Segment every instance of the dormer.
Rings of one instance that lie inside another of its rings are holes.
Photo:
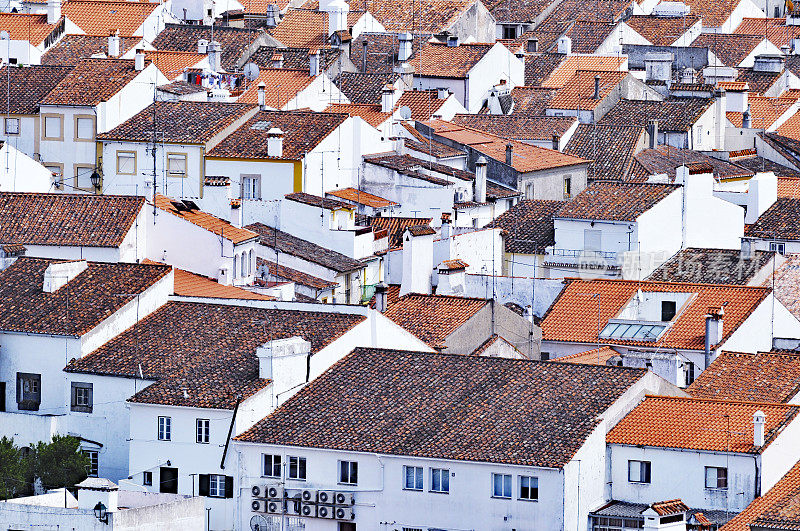
[[[43,285],[43,292],[54,293],[87,269],[88,265],[86,260],[74,261],[51,263],[44,272]]]
[[[672,324],[696,294],[692,293],[660,292],[644,292],[639,289],[614,318],[610,319],[600,333],[600,338],[609,339],[621,339],[643,341],[657,341]]]

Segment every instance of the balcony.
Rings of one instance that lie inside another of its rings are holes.
[[[608,274],[617,274],[621,269],[621,253],[578,249],[568,249],[550,248],[545,252],[544,266],[554,268],[563,268]]]

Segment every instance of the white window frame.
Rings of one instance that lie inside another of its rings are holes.
[[[43,114],[42,117],[43,120],[42,127],[43,140],[50,141],[64,141],[64,119],[63,115],[57,114]],[[59,131],[57,136],[48,136],[48,132],[51,133],[54,131],[49,131],[48,122],[53,120],[57,120]]]
[[[242,188],[241,195],[242,199],[261,200],[261,174],[243,174],[241,177]]]
[[[95,126],[94,117],[90,115],[76,115],[74,119],[74,141],[81,142],[91,142],[95,140]],[[80,136],[81,130],[81,121],[89,122],[88,128],[89,136],[87,137]]]
[[[640,484],[650,484],[652,481],[652,466],[650,461],[638,460],[628,460],[628,482]]]
[[[167,160],[167,176],[175,178],[185,178],[188,173],[188,157],[186,153],[171,153],[166,154]],[[182,160],[183,164],[183,172],[178,168],[173,168],[173,162]]]
[[[519,494],[518,499],[524,501],[538,501],[539,497],[539,493],[538,476],[529,476],[521,475],[518,476],[519,490]],[[527,489],[527,495],[524,495],[524,489]]]
[[[167,416],[158,416],[158,440],[163,441],[171,441],[171,417]]]
[[[210,439],[210,419],[196,418],[196,443],[201,444],[208,444]]]
[[[338,484],[349,485],[358,485],[358,461],[340,460],[338,462]],[[347,481],[342,480],[346,475]]]
[[[449,469],[439,468],[430,468],[430,492],[437,493],[445,493],[449,494],[450,490],[449,487],[450,473]],[[438,486],[435,481],[437,474],[439,478]]]
[[[17,136],[20,134],[20,118],[13,118],[9,117],[4,119],[4,131],[6,135]],[[10,124],[16,124],[16,130],[11,132],[10,128]]]
[[[307,476],[307,461],[305,457],[293,456],[287,456],[287,464],[288,468],[287,473],[287,479],[305,481]],[[292,475],[292,467],[295,466],[295,473]],[[300,473],[302,468],[302,474]]]
[[[99,469],[99,450],[94,450],[89,449],[80,451],[89,459],[89,465],[87,471],[87,476],[92,477],[98,477]]]
[[[136,175],[137,169],[137,154],[135,151],[125,150],[117,150],[116,153],[116,173],[120,175]],[[121,157],[123,159],[128,159],[132,160],[132,164],[133,166],[131,171],[122,171],[120,161]]]
[[[500,499],[511,499],[513,495],[513,479],[511,474],[497,473],[492,473],[491,477],[492,479],[492,497]],[[497,483],[498,479],[500,479],[500,491],[498,494]]]
[[[423,467],[407,465],[403,465],[403,490],[422,491],[424,486],[424,471]]]
[[[262,454],[262,477],[279,478],[281,477],[282,456],[278,454]],[[275,473],[277,469],[277,474]]]
[[[728,486],[728,471],[727,467],[722,467],[706,466],[705,468],[704,481],[706,489],[715,490],[727,490]],[[725,486],[719,486],[720,478],[719,472],[724,469],[725,482]],[[710,472],[713,472],[713,481],[714,485],[710,485]]]
[[[225,490],[226,476],[218,474],[209,474],[209,497],[220,498],[225,498]]]
[[[776,252],[779,254],[784,255],[786,254],[785,249],[785,242],[771,241],[769,244],[769,252]]]

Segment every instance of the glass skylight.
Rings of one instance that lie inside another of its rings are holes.
[[[667,325],[663,323],[659,323],[636,321],[632,321],[610,320],[600,334],[600,338],[609,339],[622,339],[644,341],[655,341],[666,329]]]

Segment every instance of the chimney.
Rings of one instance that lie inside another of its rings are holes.
[[[538,38],[534,37],[527,39],[527,43],[526,50],[529,53],[534,53],[538,52],[538,46],[539,42]]]
[[[570,37],[565,35],[560,37],[557,43],[557,50],[559,54],[564,54],[568,55],[572,53],[572,41]]]
[[[649,144],[649,149],[655,149],[658,145],[659,125],[658,120],[651,120],[648,122]]]
[[[47,267],[44,273],[43,284],[43,291],[49,293],[54,293],[88,268],[88,264],[86,260],[79,260],[66,262],[52,263]]]
[[[557,134],[553,134],[552,139],[552,149],[556,151],[560,151],[560,139],[558,135]]]
[[[718,345],[722,339],[723,331],[723,326],[724,308],[720,307],[718,308],[709,308],[709,312],[706,316],[705,329],[705,344],[704,348],[705,358],[705,365],[704,370],[711,364],[711,352],[712,348]]]
[[[506,146],[505,159],[505,163],[510,166],[514,165],[513,164],[513,144],[507,142]]]
[[[474,201],[481,203],[486,203],[487,181],[487,160],[484,156],[480,156],[476,162],[474,189]]]
[[[451,215],[448,211],[442,214],[441,218],[440,239],[449,239],[452,235]]]
[[[282,130],[276,127],[274,127],[267,131],[267,157],[279,158],[282,157],[283,149],[283,140],[284,134]]]
[[[388,305],[388,296],[387,292],[389,287],[383,282],[381,282],[376,285],[375,290],[375,309],[381,313],[385,313]]]
[[[265,104],[265,89],[266,85],[262,82],[260,82],[257,89],[258,91],[258,105],[260,110],[265,110],[266,105]]]
[[[344,0],[332,0],[328,5],[326,10],[328,13],[328,36],[332,35],[338,31],[347,29],[347,18],[349,11],[349,6]]]
[[[400,295],[404,295],[408,293],[416,293],[429,294],[431,290],[431,276],[433,269],[433,250],[435,231],[428,226],[420,225],[407,228],[403,234],[403,245],[402,256],[403,262]]]
[[[450,47],[458,47],[459,45],[459,40],[458,36],[452,35],[451,35],[447,37],[447,46]]]
[[[198,42],[197,49],[197,53],[200,54],[207,54],[208,52],[208,41],[204,39],[199,39]]]
[[[753,414],[754,433],[753,431],[754,437],[753,442],[755,447],[760,447],[764,446],[765,440],[765,422],[766,420],[764,412],[759,410]]]
[[[230,222],[234,227],[241,228],[243,225],[242,211],[241,204],[241,199],[232,199],[230,201]],[[242,190],[240,185],[240,198],[241,198]]]
[[[398,61],[403,62],[407,61],[411,56],[412,52],[413,36],[407,31],[400,34],[398,38],[399,42],[398,55]]]
[[[310,77],[317,77],[320,73],[320,53],[317,48],[309,53],[309,73]]]
[[[752,127],[752,121],[749,103],[747,107],[745,110],[742,115],[742,128],[744,129],[748,129]]]
[[[61,0],[47,0],[47,24],[53,25],[57,23],[61,18]]]
[[[756,252],[756,246],[754,241],[746,237],[742,237],[741,242],[740,256],[740,260],[751,260],[755,258]]]
[[[601,79],[600,75],[595,75],[594,80],[594,90],[593,99],[599,99],[600,95],[600,79]]]
[[[278,8],[277,4],[270,4],[267,6],[266,27],[269,28],[274,28],[277,24],[277,17],[276,13],[278,12]]]
[[[0,246],[0,271],[9,267],[21,256],[25,256],[27,249],[21,245],[8,244],[6,245]]]
[[[211,41],[208,46],[208,55],[209,67],[212,72],[219,72],[221,69],[221,44],[216,41]]]
[[[450,92],[448,88],[443,88],[441,87],[437,89],[437,98],[441,100],[445,100],[450,96]]]
[[[92,511],[101,503],[110,514],[118,511],[118,485],[105,478],[100,478],[90,477],[76,485],[77,489],[78,508],[85,510]]]
[[[145,62],[145,55],[143,49],[137,49],[135,53],[134,60],[134,66],[136,71],[140,71],[144,70]]]
[[[299,336],[294,336],[287,338],[270,340],[256,349],[256,356],[259,362],[259,378],[272,380],[272,387],[273,399],[277,400],[280,395],[308,381],[308,366],[311,348],[311,343]],[[284,401],[289,396],[283,396]]]
[[[391,113],[394,108],[395,104],[395,89],[392,84],[387,84],[382,88],[381,99],[381,112],[386,113]]]
[[[120,39],[119,35],[118,30],[112,30],[108,37],[108,57],[120,57]]]
[[[369,43],[367,39],[362,40],[362,62],[361,69],[362,73],[367,73],[367,63],[368,49]]]

